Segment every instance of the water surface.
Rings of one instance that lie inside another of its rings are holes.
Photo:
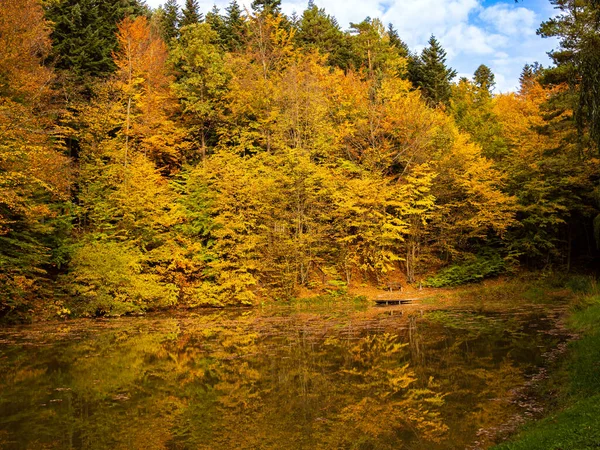
[[[282,307],[259,310],[210,311],[176,315],[77,321],[0,329],[0,448],[15,449],[411,449],[416,450],[457,449],[488,445],[493,434],[485,433],[523,413],[522,388],[545,362],[543,356],[567,338],[554,328],[561,311],[528,304],[485,313],[469,306],[440,310],[419,307],[369,308],[343,304],[310,311]]]

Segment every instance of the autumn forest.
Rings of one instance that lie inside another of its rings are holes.
[[[597,261],[600,232],[599,174],[600,113],[598,31],[600,8],[596,1],[551,0],[560,15],[540,25],[539,34],[561,39],[550,68],[532,62],[523,68],[518,92],[497,93],[492,71],[482,64],[471,77],[458,79],[435,35],[421,53],[408,48],[394,27],[371,17],[346,29],[312,0],[303,14],[289,18],[281,13],[279,0],[255,0],[248,10],[233,2],[224,10],[200,11],[195,0],[188,0],[182,8],[173,0],[154,10],[137,0],[1,0],[0,5],[0,316],[14,320],[36,317],[120,315],[170,307],[253,305],[265,299],[287,300],[305,293],[340,292],[358,284],[381,285],[393,278],[417,286],[453,286],[521,270],[574,270]]]

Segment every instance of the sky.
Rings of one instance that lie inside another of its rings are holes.
[[[557,47],[557,41],[536,36],[536,31],[541,22],[554,15],[554,11],[548,0],[522,0],[518,3],[513,0],[381,0],[377,1],[355,0],[315,0],[315,4],[337,18],[341,28],[348,29],[351,22],[359,22],[368,17],[381,19],[385,24],[393,23],[400,36],[413,51],[420,51],[433,33],[447,51],[447,64],[456,70],[459,77],[465,76],[470,78],[480,64],[485,64],[491,68],[496,77],[496,93],[517,90],[519,74],[526,63],[538,62],[546,66],[550,64],[547,52]],[[282,0],[282,11],[288,15],[294,12],[301,15],[309,0]],[[223,11],[230,0],[200,0],[201,12],[206,13],[215,5]],[[151,7],[158,7],[165,0],[145,0]],[[250,6],[251,0],[238,0],[238,4]],[[185,0],[178,0],[182,5]]]

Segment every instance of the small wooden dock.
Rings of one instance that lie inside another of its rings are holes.
[[[417,300],[417,299],[408,298],[406,299],[376,299],[375,302],[377,306],[390,306],[395,305],[412,304],[413,302]]]

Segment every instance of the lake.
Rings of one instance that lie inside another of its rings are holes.
[[[348,302],[303,308],[290,306],[237,310],[219,310],[99,320],[81,320],[10,327],[0,330],[0,449],[408,449],[419,450],[485,448],[526,417],[535,415],[541,406],[529,393],[531,385],[541,378],[552,354],[568,337],[557,324],[563,313],[562,306],[525,304],[486,309],[473,304],[443,308],[425,305],[378,308],[359,303]]]

